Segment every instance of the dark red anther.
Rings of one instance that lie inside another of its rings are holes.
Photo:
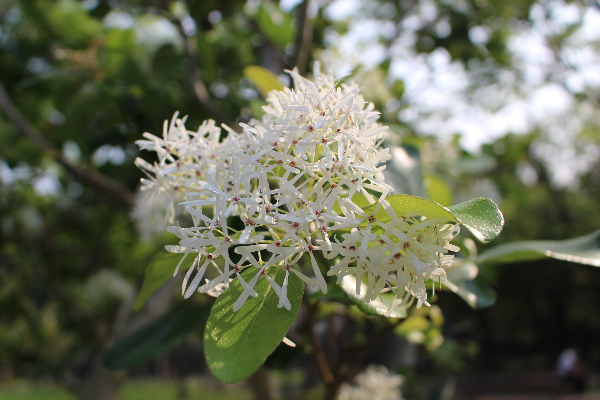
[[[368,219],[369,223],[374,223],[376,221],[376,217],[373,215],[369,216]]]

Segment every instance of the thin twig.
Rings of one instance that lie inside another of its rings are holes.
[[[313,28],[313,22],[308,16],[308,12],[310,4],[310,0],[304,0],[299,7],[298,23],[297,28],[298,28],[295,41],[296,49],[296,53],[292,65],[297,67],[301,75],[305,74],[306,66],[310,52],[312,42]]]
[[[134,195],[124,186],[120,183],[94,170],[88,168],[82,165],[76,165],[67,160],[59,149],[39,133],[22,115],[12,101],[5,88],[0,80],[0,109],[2,109],[10,121],[27,137],[41,149],[47,152],[60,164],[79,181],[93,188],[106,195],[122,207],[128,209],[133,207],[135,203]]]
[[[204,112],[217,121],[225,124],[237,131],[241,129],[231,120],[226,116],[212,104],[209,93],[198,71],[198,66],[197,61],[198,53],[196,45],[192,37],[187,36],[183,28],[181,21],[171,15],[166,15],[169,19],[177,28],[181,38],[184,43],[184,52],[186,60],[189,87],[194,96],[194,98]]]

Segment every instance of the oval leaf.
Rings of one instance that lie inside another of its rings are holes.
[[[382,293],[374,300],[368,303],[367,303],[361,299],[362,296],[356,294],[356,278],[351,275],[347,275],[342,280],[341,287],[344,291],[349,302],[356,305],[362,312],[368,315],[380,315],[385,316],[395,296],[393,293]],[[407,316],[406,309],[401,308],[397,308],[388,316],[392,318],[403,318]],[[360,294],[366,293],[367,287],[365,283],[361,282]]]
[[[284,87],[279,81],[277,77],[274,73],[267,69],[263,67],[257,66],[247,66],[243,72],[245,77],[251,80],[252,82],[260,92],[263,97],[267,98],[269,92],[273,90],[281,91]]]
[[[244,290],[237,279],[232,282],[229,289],[219,296],[212,309],[205,330],[204,341],[206,361],[213,375],[223,383],[236,383],[251,375],[277,347],[297,317],[304,290],[304,283],[294,274],[289,274],[288,297],[292,307],[291,311],[277,307],[279,298],[267,280],[261,278],[255,286],[258,297],[248,299],[239,311],[233,312],[233,305]],[[256,269],[250,267],[240,275],[248,283],[256,273]],[[274,278],[280,285],[284,280],[283,270],[276,270],[280,273]]]
[[[468,229],[480,241],[484,243],[489,242],[499,235],[504,225],[504,218],[501,212],[493,201],[487,198],[476,198],[447,208],[453,213],[457,220]]]
[[[398,215],[413,216],[424,216],[428,218],[434,218],[439,217],[444,219],[449,222],[457,222],[463,225],[472,232],[475,237],[482,242],[487,242],[493,239],[499,234],[503,227],[504,223],[504,219],[502,214],[495,203],[491,200],[486,198],[478,198],[449,207],[445,207],[431,200],[415,196],[403,194],[387,196],[386,200]],[[388,221],[390,218],[381,207],[377,213],[376,218],[384,222]],[[363,209],[368,213],[375,209],[375,204]]]
[[[595,266],[600,266],[600,229],[587,235],[576,238],[564,240],[546,241],[523,241],[510,243],[497,246],[481,253],[476,259],[476,263],[505,263],[529,261],[540,259],[548,257],[571,262]]]
[[[161,252],[157,257],[156,255],[145,271],[143,284],[133,306],[134,311],[139,311],[151,295],[163,285],[167,280],[173,276],[173,273],[177,265],[183,256],[183,254],[177,254]],[[191,266],[189,264],[186,269],[182,264],[181,270],[187,269]]]
[[[103,359],[104,365],[111,370],[117,370],[130,367],[153,359],[175,346],[189,334],[193,332],[202,332],[210,311],[210,304],[202,305],[189,305],[171,310],[112,345],[104,354]]]

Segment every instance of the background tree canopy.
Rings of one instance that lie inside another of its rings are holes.
[[[389,145],[401,145],[425,183],[420,194],[446,205],[485,195],[498,203],[507,221],[497,244],[523,240],[561,240],[584,235],[600,228],[600,145],[598,104],[600,83],[600,10],[594,2],[470,0],[428,1],[306,0],[188,1],[146,0],[0,0],[0,199],[0,385],[13,379],[49,377],[73,390],[81,399],[112,398],[125,374],[106,370],[100,358],[114,342],[175,308],[181,316],[193,309],[201,315],[212,301],[199,295],[184,302],[177,293],[178,282],[168,281],[139,312],[132,310],[146,268],[164,244],[176,243],[170,235],[163,234],[164,217],[141,215],[134,206],[141,173],[133,162],[136,157],[152,158],[133,144],[145,131],[157,134],[177,110],[192,130],[208,117],[232,127],[261,115],[265,89],[290,82],[282,70],[297,67],[305,74],[316,59],[342,79],[347,74],[364,87],[364,96],[382,111],[381,121],[391,127]],[[438,346],[422,340],[420,374],[490,370],[513,371],[551,370],[561,349],[578,345],[589,366],[600,364],[600,294],[596,291],[600,270],[548,258],[526,263],[480,266],[477,282],[495,288],[497,301],[493,307],[474,311],[452,293],[441,293],[437,302],[446,320],[434,329],[446,339]],[[203,325],[182,325],[177,328],[190,346],[199,344]],[[266,67],[281,81],[262,81],[252,74],[252,66]],[[465,245],[474,253],[494,245]],[[403,372],[413,380],[416,362]],[[144,349],[153,357],[166,349]]]

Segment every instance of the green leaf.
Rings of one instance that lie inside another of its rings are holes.
[[[504,225],[504,218],[501,212],[493,201],[487,198],[476,198],[447,208],[449,209],[460,223],[470,230],[473,235],[480,241],[484,243],[489,242],[499,235]]]
[[[282,48],[283,48],[289,43],[293,42],[295,38],[295,28],[293,24],[293,16],[287,13],[283,13],[278,6],[267,0],[263,0],[257,14],[257,19],[258,25],[262,33],[274,44]]]
[[[283,90],[283,85],[279,81],[277,77],[274,73],[267,69],[263,67],[257,66],[249,66],[244,69],[243,73],[246,78],[250,79],[260,92],[263,97],[266,98],[269,92],[273,90]]]
[[[440,177],[436,175],[428,175],[425,179],[424,183],[427,190],[428,197],[432,200],[442,205],[447,206],[452,205],[454,195],[451,187],[447,184],[445,180]]]
[[[403,194],[385,197],[397,215],[414,216],[424,216],[428,218],[442,218],[449,222],[457,222],[469,229],[478,240],[485,243],[493,239],[499,234],[503,227],[504,223],[504,219],[502,214],[495,203],[489,199],[485,198],[478,198],[449,207],[445,207],[433,201],[419,197]],[[386,223],[390,218],[381,206],[376,215],[376,219]],[[374,210],[375,204],[363,209],[368,213]]]
[[[595,266],[600,266],[600,229],[587,235],[567,240],[527,241],[514,242],[497,246],[483,252],[476,258],[476,262],[489,264],[498,263],[505,263],[531,261],[541,259],[548,257],[571,262]]]
[[[291,311],[277,307],[279,298],[267,280],[261,278],[255,286],[258,298],[250,297],[236,313],[232,307],[244,290],[238,280],[232,281],[229,289],[219,296],[213,307],[205,329],[204,341],[206,361],[213,375],[219,380],[226,383],[236,383],[251,375],[277,347],[297,317],[304,290],[304,283],[294,274],[289,274],[288,297],[292,307]],[[257,272],[255,268],[248,268],[241,275],[246,282],[250,281]],[[277,274],[275,280],[281,285],[284,277],[283,270],[276,270]]]
[[[344,291],[349,302],[356,305],[362,312],[368,315],[380,315],[385,316],[395,296],[393,293],[382,293],[374,300],[368,303],[362,300],[361,296],[356,294],[356,278],[351,275],[347,275],[342,280],[341,287]],[[401,308],[397,308],[388,316],[392,318],[402,318],[406,317],[406,309]],[[366,293],[367,287],[365,283],[361,282],[360,294]]]
[[[481,308],[488,307],[495,303],[496,297],[495,292],[491,288],[480,283],[475,279],[479,273],[479,268],[476,264],[469,260],[459,259],[453,265],[446,269],[447,277],[447,282],[441,287],[445,290],[450,290],[458,295],[473,308]]]
[[[183,254],[177,254],[161,252],[159,255],[155,256],[145,272],[143,284],[133,306],[134,311],[139,311],[151,295],[159,288],[170,278],[172,277],[176,267],[183,256]],[[180,269],[183,271],[188,269],[189,265],[185,268],[183,264]]]
[[[473,308],[483,308],[488,307],[494,304],[496,299],[496,295],[492,288],[480,284],[475,280],[466,280],[464,281],[455,282],[453,286],[446,284],[450,289],[458,295]]]
[[[201,333],[210,312],[210,303],[201,305],[188,305],[171,310],[112,345],[103,355],[104,366],[112,370],[117,370],[131,367],[155,358],[173,347],[189,334],[193,332]]]
[[[405,336],[412,331],[425,331],[429,329],[432,325],[430,321],[426,318],[422,316],[411,316],[398,325],[394,330],[397,335]]]

